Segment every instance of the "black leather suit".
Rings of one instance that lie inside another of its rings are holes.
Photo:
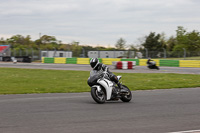
[[[108,66],[105,65],[101,63],[97,64],[99,65],[93,70],[96,70],[102,72],[106,71],[110,74],[108,75],[110,79],[110,80],[115,82],[118,86],[120,89],[121,87],[121,85],[116,75],[115,75],[111,72],[109,70]]]

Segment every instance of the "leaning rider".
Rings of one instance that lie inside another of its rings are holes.
[[[152,65],[151,61],[154,61],[150,59],[152,58],[148,58],[147,62],[148,66],[151,66]]]
[[[90,64],[93,69],[94,70],[101,71],[99,72],[104,72],[104,71],[108,72],[108,75],[111,81],[113,81],[117,84],[121,91],[122,87],[122,86],[118,79],[116,75],[115,75],[111,72],[109,70],[108,66],[107,66],[104,64],[100,63],[98,59],[97,58],[93,58],[90,60]]]

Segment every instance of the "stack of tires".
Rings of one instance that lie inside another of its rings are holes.
[[[132,61],[118,61],[116,65],[116,69],[133,69],[134,67],[132,66],[134,66]]]

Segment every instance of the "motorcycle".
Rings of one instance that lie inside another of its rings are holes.
[[[148,62],[147,63],[147,67],[150,69],[155,69],[159,70],[159,67],[157,66],[155,61],[150,61]]]
[[[110,80],[107,72],[104,72],[102,73],[95,70],[92,70],[90,73],[90,77],[88,79],[88,84],[91,88],[91,95],[94,101],[100,104],[102,104],[106,102],[107,101],[118,101],[119,99],[124,102],[128,102],[131,101],[132,97],[132,94],[128,87],[124,85],[122,85],[122,89],[120,90],[113,81]],[[120,81],[121,77],[121,76],[117,76],[117,77]]]

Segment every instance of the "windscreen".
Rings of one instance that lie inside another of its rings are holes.
[[[93,69],[90,73],[90,76],[88,80],[88,83],[90,86],[96,84],[97,80],[99,79],[102,74],[101,72],[94,70]]]
[[[92,70],[91,72],[90,70],[90,78],[94,77],[95,76],[100,76],[102,73],[96,70]]]

